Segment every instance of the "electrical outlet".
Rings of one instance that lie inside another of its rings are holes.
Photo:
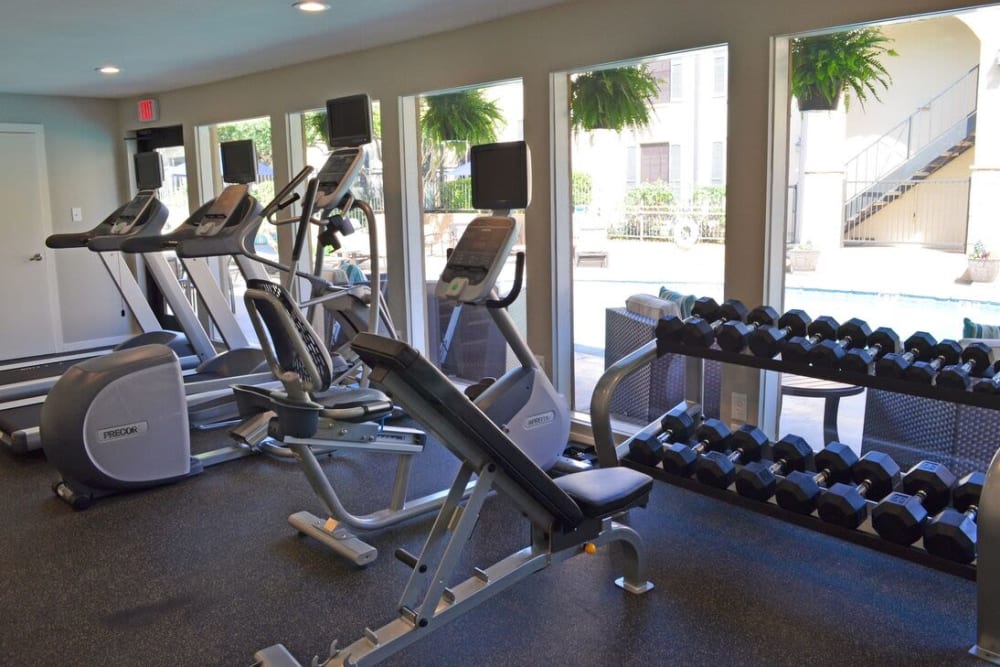
[[[747,419],[747,395],[744,393],[733,392],[731,402],[731,417],[733,421],[745,423]]]
[[[78,207],[72,207],[71,210],[71,217],[73,222],[83,222],[83,217],[82,208]]]

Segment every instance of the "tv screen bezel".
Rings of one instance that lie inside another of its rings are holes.
[[[526,208],[530,203],[531,191],[530,150],[525,140],[476,145],[471,148],[470,155],[470,170],[472,185],[471,191],[473,208],[483,210],[506,210]],[[481,182],[482,160],[486,155],[513,151],[519,155],[516,162],[521,168],[518,181],[520,191],[505,199],[484,200],[478,186]]]
[[[326,103],[326,123],[328,139],[328,146],[332,149],[348,147],[356,147],[371,143],[373,135],[372,123],[371,104],[368,93],[359,94],[328,99]],[[367,130],[363,133],[341,134],[335,134],[334,118],[346,109],[353,112],[364,109],[364,122]]]
[[[257,162],[258,158],[254,142],[250,139],[240,139],[220,143],[220,159],[222,171],[222,179],[224,183],[237,184],[244,184],[256,182],[257,178]],[[233,168],[237,166],[230,163],[233,157],[239,156],[241,165],[245,161],[248,155],[247,148],[249,148],[250,165],[251,173],[241,172],[234,172]],[[227,153],[230,158],[227,160]]]
[[[157,190],[162,187],[164,175],[162,156],[156,151],[136,152],[133,157],[133,162],[136,187],[138,191]],[[155,175],[155,180],[152,179],[146,180],[146,177],[153,175],[150,169],[154,163],[149,156],[156,156],[155,164],[156,168]]]

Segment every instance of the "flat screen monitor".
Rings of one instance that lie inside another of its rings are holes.
[[[371,106],[368,94],[355,95],[331,99],[326,102],[328,142],[331,149],[362,146],[372,141],[372,129]]]
[[[161,156],[157,151],[149,151],[147,152],[139,152],[134,155],[134,163],[136,187],[139,191],[152,190],[156,190],[162,187],[163,179],[163,168]]]
[[[525,141],[517,141],[472,146],[471,153],[472,204],[475,209],[490,210],[519,209],[527,206],[530,201],[530,172],[529,149]]]
[[[251,139],[222,142],[220,146],[221,150],[222,174],[223,182],[234,184],[245,184],[255,182],[257,178],[257,156],[255,146]]]

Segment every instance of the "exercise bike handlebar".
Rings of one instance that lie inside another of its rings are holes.
[[[499,299],[488,299],[483,303],[486,307],[495,309],[506,308],[516,300],[519,295],[523,285],[524,259],[524,251],[518,251],[515,256],[515,273],[513,285],[507,295]]]

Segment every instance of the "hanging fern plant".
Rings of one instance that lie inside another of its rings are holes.
[[[574,131],[588,131],[598,129],[610,129],[620,132],[627,128],[639,130],[649,125],[653,101],[659,93],[660,82],[645,64],[632,66],[594,71],[578,75],[571,81],[571,120]]]
[[[426,97],[421,122],[421,127],[424,138],[433,142],[464,141],[473,145],[496,142],[497,138],[496,128],[503,122],[503,115],[498,105],[485,97],[482,90],[472,89]]]
[[[881,60],[882,56],[898,56],[897,52],[890,46],[893,40],[885,35],[877,28],[863,28],[843,32],[793,39],[791,45],[792,93],[798,100],[800,110],[832,110],[837,108],[839,98],[843,92],[845,109],[849,109],[852,93],[863,106],[869,95],[880,102],[879,91],[888,88],[892,79]]]

